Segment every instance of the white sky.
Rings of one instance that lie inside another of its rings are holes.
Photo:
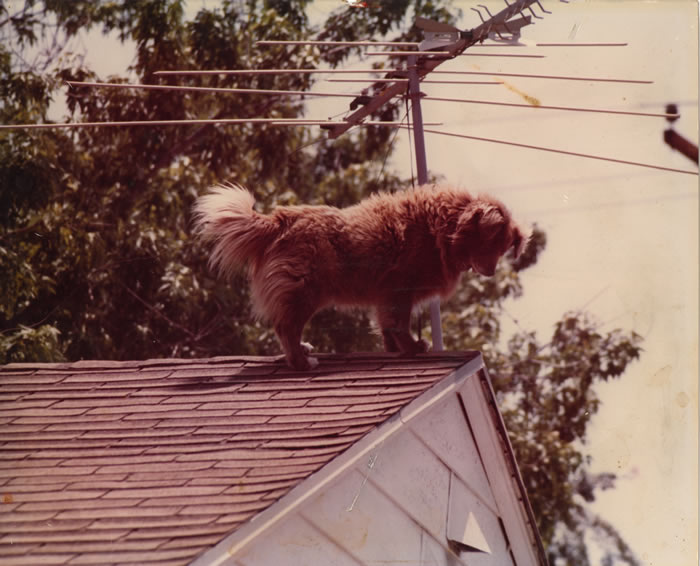
[[[646,566],[686,566],[697,563],[698,363],[698,176],[681,174],[428,134],[426,138],[428,170],[475,192],[486,191],[500,197],[523,223],[537,222],[547,233],[548,245],[537,266],[524,273],[525,296],[509,304],[508,311],[525,329],[535,329],[544,341],[565,311],[585,308],[603,322],[602,330],[634,330],[644,337],[642,357],[619,380],[597,387],[603,405],[591,428],[586,449],[592,455],[594,471],[614,471],[619,477],[616,488],[599,494],[593,508],[618,528]],[[599,83],[507,78],[508,84],[547,105],[574,106],[661,113],[667,103],[678,102],[681,116],[673,128],[698,143],[698,8],[695,0],[605,0],[565,3],[543,0],[544,7],[553,12],[522,31],[525,42],[628,42],[628,47],[552,48],[496,48],[501,52],[543,54],[545,59],[462,57],[439,66],[440,70],[469,70],[654,80],[652,85]],[[696,171],[698,167],[663,143],[665,119],[434,102],[423,101],[423,120],[444,122],[443,130]],[[522,103],[525,99],[505,86],[422,85],[427,95]],[[92,53],[111,53],[94,65],[101,74],[125,74],[133,54],[129,48],[104,50],[104,41],[91,35],[85,44]],[[411,175],[408,135],[399,133],[393,166],[403,176]],[[311,107],[308,117],[323,118],[347,109],[346,99],[335,99]],[[454,7],[463,9],[462,29],[474,28],[480,21],[471,9],[478,1],[454,0]],[[316,22],[340,6],[340,0],[316,0],[309,12]],[[357,92],[353,86],[319,82],[317,89]],[[190,0],[190,11],[218,4],[212,0]],[[494,14],[505,6],[501,2],[486,1]],[[478,48],[470,53],[497,51]]]

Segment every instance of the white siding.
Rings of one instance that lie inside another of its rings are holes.
[[[335,546],[329,539],[298,515],[290,517],[275,528],[269,533],[258,538],[253,544],[249,545],[237,553],[236,561],[225,561],[226,565],[257,566],[358,566],[361,565],[340,548]]]
[[[446,531],[446,519],[450,474],[450,470],[418,439],[405,427],[401,432],[388,439],[380,450],[374,467],[368,479],[395,501],[429,532],[440,539],[444,539]]]
[[[419,566],[457,566],[465,563],[456,559],[453,553],[439,543],[423,531],[421,539],[421,552]]]
[[[303,513],[305,517],[332,540],[345,549],[363,564],[372,565],[384,563],[388,557],[400,564],[408,564],[415,563],[420,555],[421,545],[421,528],[369,481],[364,482],[364,477],[359,471],[355,471],[326,492],[320,495],[316,499]]]
[[[456,395],[452,395],[410,424],[411,428],[464,483],[468,485],[477,496],[496,513],[497,509],[486,474],[460,402]]]

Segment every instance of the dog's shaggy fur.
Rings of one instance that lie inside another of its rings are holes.
[[[252,298],[256,312],[273,325],[291,367],[302,370],[312,367],[318,362],[309,356],[310,348],[301,342],[302,328],[315,312],[330,305],[374,306],[387,350],[413,354],[427,350],[426,342],[414,340],[408,331],[413,305],[432,297],[450,297],[462,272],[471,269],[482,275],[493,276],[499,258],[513,247],[517,257],[524,244],[523,234],[501,203],[489,197],[474,198],[465,191],[443,186],[424,186],[394,194],[382,193],[374,195],[353,206],[343,209],[326,206],[279,206],[268,216],[253,211],[254,197],[239,185],[219,185],[197,201],[195,212],[198,235],[214,244],[210,262],[223,276],[229,276],[240,267],[247,266],[251,282]]]

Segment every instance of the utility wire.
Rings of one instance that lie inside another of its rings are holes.
[[[429,129],[424,129],[424,133],[429,133],[447,136],[512,146],[567,155],[571,156],[636,166],[660,170],[694,175],[698,176],[698,171],[693,171],[654,165],[650,164],[600,156],[551,148],[496,139],[441,131]]]
[[[375,184],[378,184],[380,179],[383,175],[388,158],[390,154],[393,150],[397,136],[399,132],[400,128],[396,128],[390,141],[383,160],[381,169],[377,176],[375,180]],[[402,123],[408,119],[409,114],[407,109],[405,116],[401,120]]]

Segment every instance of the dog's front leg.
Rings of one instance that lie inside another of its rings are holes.
[[[377,316],[384,340],[385,350],[389,352],[400,352],[407,355],[413,355],[428,351],[428,344],[422,340],[415,340],[410,333],[410,319],[412,308],[412,300],[410,294],[404,293],[397,293],[386,303],[377,307]]]

